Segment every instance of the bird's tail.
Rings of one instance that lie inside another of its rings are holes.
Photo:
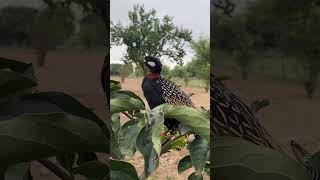
[[[299,144],[296,142],[295,141],[291,141],[290,143],[293,153],[298,161],[312,174],[313,180],[319,180],[320,178],[320,170],[317,168],[315,168],[312,162],[312,154],[311,154]]]

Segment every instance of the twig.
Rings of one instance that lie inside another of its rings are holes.
[[[130,119],[134,118],[133,117],[127,113],[125,112],[121,112]]]
[[[46,160],[39,160],[38,162],[40,163],[47,168],[57,176],[61,179],[64,180],[74,180],[74,178],[67,173],[63,169],[59,167],[55,164],[49,160],[45,159]]]
[[[161,154],[160,155],[164,154],[166,152],[170,149],[171,144],[175,141],[184,136],[188,134],[183,134],[185,135],[180,135],[176,137],[171,140],[170,140],[162,146],[161,150]]]

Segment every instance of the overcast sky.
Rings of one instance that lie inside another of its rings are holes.
[[[210,33],[210,0],[111,0],[111,20],[116,23],[119,21],[123,24],[128,24],[129,20],[128,15],[128,11],[133,9],[133,6],[136,4],[144,5],[146,10],[155,9],[157,12],[158,16],[163,17],[164,15],[168,15],[174,17],[173,21],[177,26],[181,26],[185,28],[191,29],[193,33],[192,35],[194,40],[195,40],[201,36],[209,37]],[[111,63],[120,63],[120,60],[125,52],[125,47],[111,47]],[[186,61],[190,61],[193,55],[190,48],[186,47],[187,54],[184,59]],[[174,64],[169,63],[168,66],[173,66]]]

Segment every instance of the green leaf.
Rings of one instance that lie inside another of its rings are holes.
[[[204,169],[205,163],[206,163],[209,150],[209,142],[203,138],[199,137],[201,136],[196,136],[195,138],[190,144],[188,148],[190,153],[190,157],[195,168],[196,172],[200,174]]]
[[[4,70],[0,69],[0,104],[2,104],[7,101],[8,101],[8,96],[14,96],[18,93],[20,93],[30,89],[31,88],[37,85],[37,84],[38,83],[33,80],[20,73],[15,72],[8,70]]]
[[[134,167],[134,166],[127,162],[122,161],[118,161],[110,159],[110,179],[123,180],[139,180],[139,178],[136,170]]]
[[[6,170],[4,174],[4,180],[28,180],[30,179],[29,174],[29,170],[30,166],[29,162],[22,162],[24,163],[20,163],[9,166]]]
[[[140,100],[144,105],[144,102],[139,96],[134,93],[130,91],[117,91],[111,94],[111,98],[121,97],[132,98]]]
[[[273,179],[280,180],[284,179],[297,180],[311,180],[310,174],[306,172],[302,166],[297,163],[297,162],[286,155],[274,150],[269,149],[264,147],[258,146],[250,142],[244,140],[240,138],[230,137],[220,137],[214,139],[214,143],[211,147],[214,155],[214,163],[211,164],[213,173],[211,176],[215,179],[223,179],[227,180],[240,179],[245,179],[251,177],[260,177],[257,179],[264,179],[260,176],[269,177],[278,177]]]
[[[159,160],[161,148],[161,139],[160,132],[163,127],[164,118],[163,113],[156,109],[155,109],[150,112],[151,113],[146,113],[147,118],[149,123],[145,125],[139,133],[137,138],[136,145],[138,150],[140,151],[144,158],[144,166],[145,177],[147,178],[150,174],[156,170],[159,165]]]
[[[178,168],[178,173],[180,174],[187,170],[188,169],[192,168],[193,164],[191,160],[190,155],[186,156],[179,161]]]
[[[107,165],[99,161],[90,161],[78,167],[74,168],[73,169],[73,174],[78,174],[91,178],[103,179],[104,177],[108,176],[109,172],[109,169]]]
[[[123,158],[123,154],[121,152],[119,144],[119,140],[120,122],[120,116],[118,112],[117,114],[113,114],[111,117],[111,130],[112,128],[111,137],[111,151],[112,155],[118,157],[116,158],[121,159]]]
[[[0,57],[0,69],[9,69],[15,72],[22,73],[20,74],[30,75],[27,77],[31,78],[34,78],[33,69],[33,67],[31,63],[25,63],[11,59]],[[27,74],[30,73],[31,71],[31,74]]]
[[[106,138],[101,129],[98,125],[90,120],[85,119],[68,114],[62,113],[54,113],[50,114],[28,114],[19,116],[11,119],[0,121],[0,139],[1,143],[0,148],[0,163],[3,165],[8,165],[25,161],[29,161],[36,160],[67,153],[74,152],[107,152]]]
[[[140,124],[138,120],[131,120],[127,122],[126,122],[122,127],[119,134],[119,144],[121,152],[121,153],[130,157],[132,157],[136,151],[136,140],[139,133],[142,128],[142,127],[138,125]]]
[[[110,91],[111,95],[112,93],[117,91],[121,89],[121,85],[120,82],[116,81],[110,80]]]
[[[202,112],[186,106],[175,106],[167,104],[163,104],[163,105],[157,107],[156,109],[161,109],[164,113],[165,118],[172,118],[176,119],[180,122],[188,127],[197,134],[204,138],[208,141],[210,141],[210,122],[205,113]]]
[[[198,174],[195,172],[193,172],[190,176],[189,174],[188,180],[203,180],[203,177],[201,173],[199,174]]]
[[[140,100],[132,98],[124,98],[120,97],[122,98],[112,98],[110,101],[110,112],[111,114],[123,112],[127,111],[131,112],[135,110],[141,110],[145,109],[145,107],[143,103]]]
[[[50,91],[52,92],[43,92],[34,94],[27,98],[29,100],[37,100],[46,101],[51,103],[55,105],[67,113],[93,121],[99,125],[103,130],[105,133],[107,137],[109,137],[109,133],[106,125],[102,119],[100,118],[93,112],[88,108],[84,106],[81,102],[71,96],[61,92],[56,92]],[[105,143],[109,144],[109,141]]]

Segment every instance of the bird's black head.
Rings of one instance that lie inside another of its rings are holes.
[[[158,58],[153,56],[146,56],[144,59],[144,63],[147,67],[150,72],[156,73],[160,73],[162,70],[162,64]]]

